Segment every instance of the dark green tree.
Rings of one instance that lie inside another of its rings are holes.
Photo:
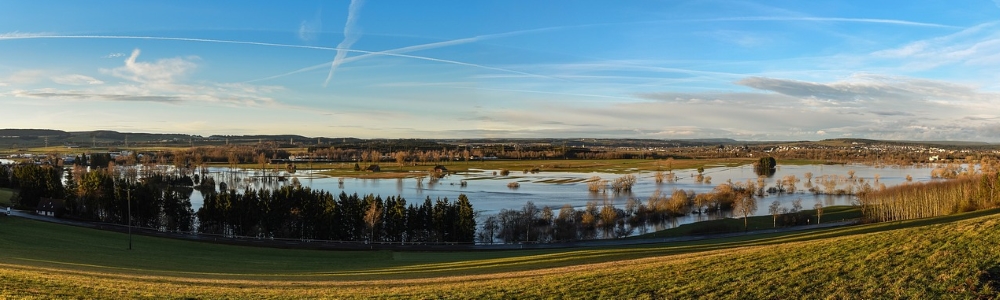
[[[777,164],[775,158],[769,156],[767,157],[761,157],[758,161],[754,163],[754,167],[755,173],[759,176],[765,176],[770,177],[774,175],[776,171],[776,166]]]

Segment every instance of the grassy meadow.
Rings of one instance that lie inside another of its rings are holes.
[[[121,234],[0,216],[0,297],[18,298],[410,298],[736,298],[1000,298],[1000,218],[1000,210],[988,210],[944,217],[799,232],[768,234],[680,243],[578,249],[458,252],[320,251],[243,247],[135,236],[135,250],[126,250],[127,236]]]

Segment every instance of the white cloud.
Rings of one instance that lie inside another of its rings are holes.
[[[297,33],[300,40],[307,42],[315,41],[317,39],[321,29],[321,23],[318,19],[314,21],[303,21],[301,22]]]
[[[273,98],[266,96],[264,91],[278,90],[277,88],[263,87],[264,88],[240,87],[219,84],[195,85],[174,84],[164,86],[156,85],[144,85],[118,84],[116,85],[107,85],[99,88],[81,89],[71,89],[67,90],[51,88],[12,91],[9,96],[24,98],[84,101],[146,102],[175,104],[189,103],[196,104],[209,104],[246,107],[258,107],[278,104]]]
[[[126,55],[123,53],[111,53],[109,54],[104,56],[101,58],[106,58],[110,59],[111,58],[116,58],[123,57]]]
[[[305,42],[312,42],[316,40],[321,32],[322,28],[322,10],[318,10],[312,20],[304,20],[300,22],[299,27],[297,34],[299,39]]]
[[[32,89],[20,89],[10,92],[10,96],[23,98],[86,101],[150,102],[175,104],[188,103],[252,107],[278,104],[269,94],[281,90],[279,86],[264,86],[239,83],[204,83],[192,84],[183,82],[183,78],[197,68],[192,58],[169,58],[148,62],[138,61],[140,50],[136,48],[128,59],[124,61],[124,65],[113,69],[99,69],[101,73],[107,74],[127,80],[123,82],[109,84],[90,76],[78,74],[51,76],[50,81],[60,84],[77,86],[73,88],[52,87]],[[22,71],[7,78],[6,82],[16,82],[35,81],[46,74],[41,71]]]
[[[915,41],[896,48],[882,50],[871,53],[873,57],[901,60],[904,64],[903,68],[915,70],[926,70],[948,65],[962,65],[982,67],[994,67],[1000,64],[1000,22],[990,22],[977,25],[952,34],[923,40]]]
[[[696,124],[724,130],[736,137],[776,137],[786,139],[819,139],[829,135],[884,139],[999,141],[1000,137],[994,134],[1000,126],[1000,93],[984,91],[977,87],[949,82],[915,78],[869,74],[857,74],[834,82],[812,82],[751,76],[736,83],[760,90],[760,92],[700,93],[647,93],[635,95],[641,98],[657,101],[661,103],[629,104],[603,110],[603,115],[642,124],[664,124],[663,118],[670,121],[665,124]],[[593,115],[581,117],[596,119],[596,110]],[[614,124],[610,119],[601,124]]]
[[[65,75],[55,76],[51,78],[52,81],[59,84],[70,85],[99,85],[105,83],[102,81],[89,76],[76,74],[71,74],[69,75]]]
[[[976,87],[941,81],[895,76],[888,76],[862,73],[858,73],[844,80],[827,83],[817,83],[793,80],[758,77],[748,77],[735,83],[761,90],[776,92],[793,97],[822,99],[835,101],[839,103],[852,102],[863,102],[912,105],[924,102],[949,103],[953,104],[964,103],[972,104],[993,102],[1000,99],[1000,94],[983,92],[978,91]]]
[[[14,84],[15,85],[32,84],[37,82],[41,80],[46,77],[46,72],[42,70],[21,70],[15,72],[11,74],[5,78],[0,78],[0,82],[4,82],[8,85]]]
[[[185,99],[175,96],[168,96],[146,95],[103,93],[96,91],[73,90],[39,89],[30,91],[22,90],[16,90],[11,93],[12,96],[24,98],[45,99],[74,100],[91,100],[114,101],[129,101],[148,102],[171,103],[181,102]]]
[[[137,59],[141,52],[140,49],[135,49],[126,61],[124,66],[109,70],[105,69],[100,70],[104,73],[136,82],[145,83],[160,83],[162,84],[174,82],[178,77],[182,76],[196,68],[196,64],[189,59],[181,58],[177,58],[161,59],[154,62],[138,62]]]

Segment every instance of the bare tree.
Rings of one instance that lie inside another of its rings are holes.
[[[755,212],[757,208],[756,200],[754,196],[754,192],[756,188],[754,183],[752,181],[748,181],[746,185],[737,189],[737,194],[735,198],[734,211],[737,215],[743,216],[745,231],[748,230],[748,219],[749,215]]]
[[[667,207],[671,214],[676,215],[685,215],[689,210],[690,205],[688,200],[694,197],[689,197],[688,193],[682,190],[675,190],[671,195],[670,199],[667,202]]]
[[[382,215],[382,209],[377,201],[373,201],[369,206],[365,214],[364,220],[369,230],[369,244],[373,241],[375,234],[376,225],[380,223]]]
[[[587,182],[588,190],[595,193],[604,191],[606,189],[607,185],[607,180],[603,180],[598,176],[594,176],[587,180]]]
[[[818,200],[817,200],[814,206],[817,216],[817,224],[820,224],[823,211],[823,204]]]
[[[796,187],[796,183],[800,181],[799,180],[795,175],[786,175],[782,180],[785,186],[784,187],[785,192],[790,193],[795,193],[797,188]]]
[[[399,167],[400,167],[401,169],[404,164],[407,157],[407,153],[403,151],[398,151],[395,155],[395,160],[396,160]]]
[[[612,183],[612,190],[616,193],[627,192],[631,192],[633,186],[637,180],[635,176],[631,174],[627,174],[615,179]]]
[[[605,237],[609,237],[613,236],[612,231],[615,225],[615,222],[618,218],[618,214],[611,201],[605,199],[599,215],[600,220],[600,224]]]
[[[238,162],[238,159],[235,152],[231,150],[230,151],[227,155],[227,160],[230,166],[230,170],[234,170]]]
[[[494,244],[494,238],[499,228],[499,222],[497,216],[493,215],[495,216],[490,216],[485,219],[482,230],[478,232],[480,242],[485,243]]]
[[[257,158],[257,164],[258,162],[261,166],[261,170],[262,174],[266,174],[266,165],[268,162],[268,160],[265,154],[264,153],[260,153]]]
[[[774,200],[769,207],[769,213],[772,215],[773,219],[773,227],[777,228],[776,227],[776,220],[778,216],[779,216],[781,212],[780,203],[778,200]]]

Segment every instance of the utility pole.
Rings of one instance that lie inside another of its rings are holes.
[[[131,204],[131,198],[130,194],[131,190],[131,186],[129,184],[127,191],[128,213],[129,211],[128,223],[129,245],[128,249],[132,251],[132,225]]]

